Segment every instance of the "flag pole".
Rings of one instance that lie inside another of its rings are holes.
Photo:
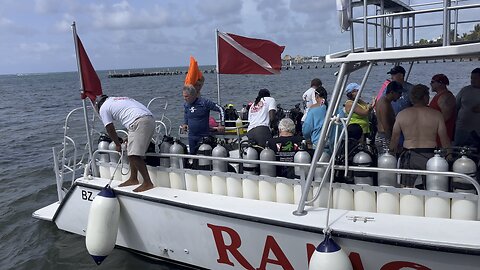
[[[86,130],[88,147],[89,155],[89,160],[91,161],[90,165],[94,176],[98,176],[97,172],[96,167],[93,162],[93,150],[92,139],[91,137],[89,123],[87,110],[87,106],[85,98],[83,98],[82,101],[84,116]],[[80,92],[83,96],[85,89],[84,91],[84,87],[82,77],[82,71],[80,62],[80,58],[78,44],[75,20],[72,24],[73,36],[75,47],[77,63],[78,72],[79,74],[80,88]]]
[[[216,49],[216,66],[217,84],[217,104],[221,106],[220,91],[220,82],[219,65],[218,48],[218,29],[215,30]]]

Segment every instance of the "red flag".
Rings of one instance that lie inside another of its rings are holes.
[[[280,73],[281,65],[281,55],[285,47],[277,45],[272,41],[245,37],[227,33],[218,32],[218,66],[220,74],[276,74]]]
[[[81,97],[83,100],[87,97],[91,99],[94,104],[96,97],[102,95],[102,89],[100,80],[91,63],[81,41],[77,34],[76,37],[78,52],[79,62],[80,66],[81,78],[83,86],[83,91]]]

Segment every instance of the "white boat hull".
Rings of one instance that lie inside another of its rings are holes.
[[[150,257],[165,259],[209,269],[308,269],[308,259],[312,254],[316,246],[323,238],[322,231],[324,224],[325,209],[319,208],[311,211],[305,216],[293,216],[296,205],[251,200],[165,188],[158,188],[139,194],[132,193],[132,188],[115,188],[120,204],[120,220],[116,245],[130,249]],[[378,216],[375,222],[351,221],[349,217],[359,212],[333,209],[331,215],[333,236],[350,257],[355,269],[399,269],[411,267],[415,269],[477,269],[480,264],[480,246],[467,248],[443,243],[434,243],[398,237],[381,237],[382,231],[376,237],[369,231],[377,229],[371,228],[400,215],[372,214]],[[80,235],[85,235],[89,210],[92,200],[106,182],[100,178],[90,181],[78,180],[68,195],[52,220],[60,229]],[[397,235],[410,234],[411,226],[407,226]],[[457,221],[437,219],[449,223],[458,222],[462,223],[475,221]],[[427,219],[424,217],[403,217],[409,220]],[[395,230],[399,229],[392,219],[391,227]],[[419,232],[431,230],[434,228],[418,228]],[[444,234],[456,234],[446,230]]]

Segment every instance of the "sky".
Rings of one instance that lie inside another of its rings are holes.
[[[194,56],[201,65],[215,65],[215,30],[251,37],[271,40],[286,47],[283,55],[323,55],[350,48],[349,41],[350,33],[342,33],[340,29],[334,0],[135,0],[0,0],[0,74],[33,73],[75,71],[77,67],[71,25],[74,20],[77,26],[77,32],[83,43],[94,67],[98,70],[110,70],[135,68],[187,66],[189,62],[189,56]],[[433,33],[426,33],[425,38],[434,38]]]

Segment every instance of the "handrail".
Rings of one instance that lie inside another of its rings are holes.
[[[385,0],[381,0],[372,2],[367,0],[354,2],[352,0],[351,10],[351,14],[354,14],[353,10],[358,8],[362,15],[354,18],[350,18],[351,44],[351,52],[354,53],[355,44],[354,25],[360,24],[362,27],[363,41],[362,52],[369,52],[369,38],[373,35],[369,35],[369,26],[373,24],[375,31],[374,37],[375,41],[373,47],[382,51],[387,48],[387,36],[391,36],[391,46],[388,46],[393,48],[398,46],[411,45],[415,45],[415,34],[416,30],[422,27],[440,26],[442,28],[440,35],[443,36],[443,47],[451,45],[451,36],[450,31],[454,31],[453,42],[457,42],[457,32],[459,23],[471,23],[480,22],[480,20],[472,20],[459,22],[458,17],[459,10],[470,10],[480,8],[480,4],[476,3],[472,4],[467,4],[459,3],[463,1],[446,0],[432,3],[417,5],[406,5],[402,2],[393,1],[395,5],[401,5],[397,8],[393,7],[385,7]],[[434,14],[436,13],[442,13],[442,17],[438,16],[436,18],[441,19],[441,23],[434,24],[426,22],[419,25],[416,24],[416,16],[424,14]],[[372,5],[376,6],[374,14],[370,14],[368,7]],[[378,32],[379,26],[381,31],[380,36],[381,37],[380,46],[378,44]],[[386,19],[393,23],[389,25],[384,24]],[[415,11],[412,7],[426,7]],[[408,20],[405,27],[404,24],[404,19]],[[406,42],[404,42],[404,37],[406,31]],[[399,22],[396,27],[393,22]],[[396,34],[400,35],[397,40]],[[399,45],[396,44],[398,39]]]
[[[376,15],[365,16],[354,18],[353,17],[352,21],[360,21],[363,23],[364,19],[370,20],[371,19],[376,19],[392,17],[397,17],[407,15],[414,15],[428,13],[441,12],[445,11],[444,10],[443,6],[439,8],[435,8],[418,10],[401,12],[391,13]],[[468,5],[456,6],[451,6],[447,8],[449,11],[453,10],[457,10],[475,8],[480,8],[480,4],[472,4]]]
[[[218,157],[198,155],[182,154],[160,153],[147,153],[147,156],[151,156],[163,158],[168,157],[172,157],[190,159],[199,159],[217,161],[224,161],[234,163],[239,163],[260,164],[282,166],[295,167],[310,168],[311,163],[299,163],[275,161],[252,160],[224,157]],[[472,183],[477,190],[478,194],[480,194],[480,184],[473,178],[465,174],[454,172],[444,172],[420,170],[402,169],[396,169],[373,167],[348,166],[347,170],[366,172],[383,172],[401,174],[433,175],[436,175],[461,178]],[[115,153],[119,155],[121,154],[114,150],[96,150],[93,155],[95,157],[102,153]],[[318,161],[315,166],[324,167],[328,167],[330,162],[322,162]],[[336,170],[345,170],[347,167],[342,165],[335,165],[332,167]]]

